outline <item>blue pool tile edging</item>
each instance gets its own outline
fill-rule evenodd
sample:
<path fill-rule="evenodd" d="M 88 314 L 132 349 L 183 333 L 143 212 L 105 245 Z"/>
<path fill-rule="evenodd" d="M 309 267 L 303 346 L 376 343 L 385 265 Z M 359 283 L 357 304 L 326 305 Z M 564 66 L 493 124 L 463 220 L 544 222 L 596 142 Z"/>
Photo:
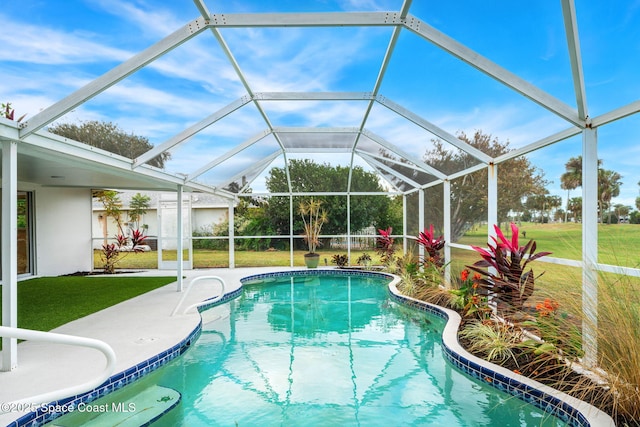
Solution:
<path fill-rule="evenodd" d="M 458 342 L 457 333 L 462 320 L 457 312 L 403 295 L 398 291 L 396 285 L 401 280 L 397 277 L 389 285 L 389 292 L 392 300 L 418 309 L 447 320 L 443 335 L 443 351 L 446 359 L 460 370 L 500 390 L 516 397 L 539 408 L 563 421 L 572 427 L 615 427 L 615 423 L 611 417 L 597 408 L 587 403 L 543 384 L 477 357 L 467 352 Z"/>
<path fill-rule="evenodd" d="M 200 335 L 202 330 L 202 325 L 200 321 L 192 332 L 184 339 L 177 344 L 166 350 L 132 367 L 113 375 L 101 385 L 90 391 L 53 402 L 48 404 L 34 412 L 29 413 L 8 424 L 7 427 L 39 427 L 48 424 L 69 411 L 51 411 L 47 408 L 68 408 L 91 402 L 123 387 L 150 373 L 186 352 Z M 199 311 L 221 304 L 238 297 L 242 291 L 241 287 L 226 294 L 220 300 L 198 307 Z"/>
<path fill-rule="evenodd" d="M 266 279 L 276 278 L 280 277 L 305 276 L 332 275 L 343 275 L 350 276 L 373 277 L 378 278 L 383 277 L 393 281 L 394 276 L 390 274 L 364 270 L 352 269 L 321 268 L 319 269 L 293 270 L 280 272 L 265 273 L 261 273 L 244 277 L 239 281 L 243 284 L 247 284 L 251 282 L 257 282 Z"/>

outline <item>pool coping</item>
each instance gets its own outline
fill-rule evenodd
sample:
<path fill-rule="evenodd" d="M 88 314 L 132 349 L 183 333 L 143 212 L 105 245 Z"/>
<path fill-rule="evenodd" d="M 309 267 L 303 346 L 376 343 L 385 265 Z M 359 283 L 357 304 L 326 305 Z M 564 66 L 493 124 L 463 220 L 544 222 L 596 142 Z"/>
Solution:
<path fill-rule="evenodd" d="M 346 269 L 323 269 L 291 270 L 253 274 L 241 278 L 239 288 L 225 294 L 220 300 L 202 306 L 197 309 L 202 311 L 216 305 L 223 304 L 239 296 L 245 283 L 255 280 L 280 276 L 332 274 L 370 276 L 377 277 L 383 276 L 391 279 L 388 287 L 392 300 L 430 313 L 447 320 L 442 336 L 445 358 L 462 371 L 497 388 L 536 406 L 566 422 L 571 426 L 590 427 L 615 427 L 613 420 L 604 412 L 585 402 L 526 377 L 472 355 L 459 344 L 457 334 L 461 321 L 459 314 L 454 311 L 403 295 L 398 290 L 396 285 L 401 281 L 400 277 L 389 273 Z M 202 328 L 202 318 L 197 325 L 183 340 L 168 349 L 134 366 L 113 375 L 100 386 L 88 392 L 73 396 L 43 405 L 36 411 L 26 414 L 7 425 L 7 427 L 35 427 L 44 425 L 58 418 L 81 404 L 89 403 L 129 384 L 150 373 L 186 352 L 200 335 Z"/>

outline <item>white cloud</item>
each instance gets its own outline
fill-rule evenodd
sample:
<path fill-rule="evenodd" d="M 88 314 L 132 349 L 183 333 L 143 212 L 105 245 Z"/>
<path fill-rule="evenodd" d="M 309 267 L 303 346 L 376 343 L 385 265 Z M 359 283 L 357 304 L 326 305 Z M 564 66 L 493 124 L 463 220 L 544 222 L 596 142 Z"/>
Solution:
<path fill-rule="evenodd" d="M 24 22 L 18 22 L 0 14 L 0 46 L 0 61 L 15 62 L 24 62 L 34 64 L 47 64 L 62 65 L 76 63 L 91 63 L 99 61 L 120 61 L 133 55 L 124 50 L 107 46 L 92 40 L 95 35 L 84 33 L 68 32 L 60 31 L 38 25 L 34 25 Z"/>
<path fill-rule="evenodd" d="M 143 35 L 146 37 L 155 39 L 171 33 L 187 23 L 187 21 L 197 18 L 201 16 L 194 5 L 187 11 L 191 13 L 188 18 L 180 19 L 182 8 L 176 7 L 171 9 L 165 8 L 158 2 L 141 0 L 135 1 L 109 0 L 92 0 L 91 3 L 100 8 L 105 12 L 115 16 L 126 22 L 130 22 L 136 26 L 138 36 Z M 177 3 L 175 0 L 171 3 Z"/>

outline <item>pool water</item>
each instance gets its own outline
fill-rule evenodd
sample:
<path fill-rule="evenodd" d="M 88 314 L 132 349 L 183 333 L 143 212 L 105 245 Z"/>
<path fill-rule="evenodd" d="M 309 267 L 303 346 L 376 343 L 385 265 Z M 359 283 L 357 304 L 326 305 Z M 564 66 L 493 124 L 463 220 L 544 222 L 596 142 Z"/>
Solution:
<path fill-rule="evenodd" d="M 179 405 L 154 424 L 160 426 L 465 426 L 558 426 L 563 423 L 533 406 L 459 372 L 443 358 L 441 346 L 442 319 L 392 302 L 388 299 L 387 280 L 368 276 L 286 276 L 244 285 L 244 293 L 236 300 L 203 312 L 203 333 L 187 353 L 131 386 L 143 388 L 155 384 L 181 391 L 182 399 Z"/>

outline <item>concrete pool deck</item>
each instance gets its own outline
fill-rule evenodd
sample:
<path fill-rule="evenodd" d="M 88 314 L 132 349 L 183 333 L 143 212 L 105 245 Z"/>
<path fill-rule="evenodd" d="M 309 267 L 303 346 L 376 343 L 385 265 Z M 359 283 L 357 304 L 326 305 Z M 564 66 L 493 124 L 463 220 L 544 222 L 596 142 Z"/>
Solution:
<path fill-rule="evenodd" d="M 170 284 L 54 329 L 51 332 L 97 339 L 105 342 L 113 348 L 117 358 L 115 373 L 121 372 L 170 348 L 186 338 L 199 324 L 200 316 L 195 309 L 186 314 L 181 314 L 188 306 L 219 295 L 220 287 L 219 282 L 207 280 L 196 284 L 189 293 L 178 314 L 170 316 L 184 293 L 177 292 L 176 281 Z M 98 377 L 105 367 L 105 357 L 101 352 L 88 348 L 31 341 L 18 344 L 18 367 L 10 372 L 0 372 L 0 404 L 55 390 L 84 383 Z M 211 275 L 220 277 L 226 282 L 226 294 L 240 287 L 240 279 L 254 274 L 301 269 L 299 268 L 276 267 L 272 268 L 250 268 L 191 270 L 183 270 L 183 286 L 185 290 L 193 278 Z M 0 426 L 7 426 L 28 412 L 18 412 L 0 413 Z M 130 276 L 175 276 L 177 271 L 165 270 L 153 270 L 126 275 Z"/>

